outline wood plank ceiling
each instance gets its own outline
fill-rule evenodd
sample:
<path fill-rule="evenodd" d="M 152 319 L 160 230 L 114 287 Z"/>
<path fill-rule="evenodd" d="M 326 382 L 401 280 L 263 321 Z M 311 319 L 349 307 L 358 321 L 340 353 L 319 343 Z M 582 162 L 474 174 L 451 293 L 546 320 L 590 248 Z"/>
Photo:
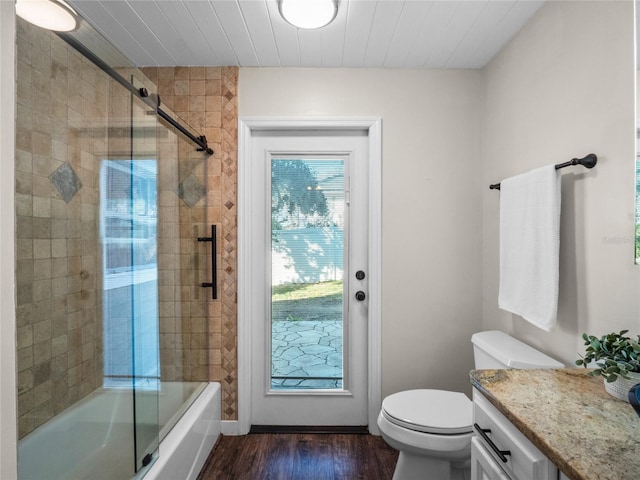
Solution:
<path fill-rule="evenodd" d="M 66 0 L 137 66 L 230 66 L 253 67 L 378 67 L 401 68 L 482 68 L 526 23 L 542 4 L 544 0 L 340 0 L 337 17 L 329 26 L 315 30 L 297 29 L 283 20 L 279 13 L 277 0 Z"/>

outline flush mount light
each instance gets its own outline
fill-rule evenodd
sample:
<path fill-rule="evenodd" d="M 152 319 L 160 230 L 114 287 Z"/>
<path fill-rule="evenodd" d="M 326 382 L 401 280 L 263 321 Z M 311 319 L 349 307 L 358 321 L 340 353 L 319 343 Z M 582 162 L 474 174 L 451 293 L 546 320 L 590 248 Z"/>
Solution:
<path fill-rule="evenodd" d="M 332 22 L 336 16 L 338 8 L 338 0 L 279 0 L 278 2 L 281 15 L 288 23 L 298 28 L 307 29 L 313 29 L 325 26 Z"/>
<path fill-rule="evenodd" d="M 39 27 L 55 31 L 71 31 L 76 29 L 78 25 L 78 18 L 76 12 L 66 3 L 62 0 L 16 0 L 15 7 L 16 15 L 33 24 Z"/>

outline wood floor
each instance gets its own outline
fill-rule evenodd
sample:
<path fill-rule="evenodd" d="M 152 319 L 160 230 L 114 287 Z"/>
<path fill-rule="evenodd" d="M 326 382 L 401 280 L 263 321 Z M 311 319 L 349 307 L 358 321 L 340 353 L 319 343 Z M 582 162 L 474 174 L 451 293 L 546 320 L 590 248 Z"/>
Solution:
<path fill-rule="evenodd" d="M 388 480 L 392 478 L 397 458 L 397 451 L 388 446 L 381 437 L 364 434 L 273 433 L 256 433 L 243 436 L 222 436 L 217 444 L 200 474 L 197 480 L 290 480 L 345 480 L 349 479 Z"/>

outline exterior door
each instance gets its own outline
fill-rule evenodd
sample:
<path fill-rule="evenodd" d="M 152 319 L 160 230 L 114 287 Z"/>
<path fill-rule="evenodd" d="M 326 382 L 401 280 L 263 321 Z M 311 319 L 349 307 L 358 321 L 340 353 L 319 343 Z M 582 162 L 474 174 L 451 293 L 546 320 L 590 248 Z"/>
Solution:
<path fill-rule="evenodd" d="M 364 426 L 368 424 L 367 357 L 368 165 L 368 139 L 365 131 L 293 131 L 261 132 L 255 135 L 251 158 L 253 201 L 251 208 L 251 312 L 251 421 L 253 425 L 319 425 Z"/>

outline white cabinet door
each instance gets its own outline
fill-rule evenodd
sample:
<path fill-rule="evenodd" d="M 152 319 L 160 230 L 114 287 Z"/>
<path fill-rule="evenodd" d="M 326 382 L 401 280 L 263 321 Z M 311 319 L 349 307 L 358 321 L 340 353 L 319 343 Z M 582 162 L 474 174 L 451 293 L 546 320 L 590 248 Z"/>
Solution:
<path fill-rule="evenodd" d="M 509 476 L 521 480 L 554 480 L 558 478 L 558 470 L 549 459 L 493 405 L 475 388 L 473 392 L 474 408 L 474 421 L 483 429 L 489 433 L 490 441 L 495 445 L 497 449 L 510 452 L 506 457 L 507 461 L 500 466 Z"/>
<path fill-rule="evenodd" d="M 471 467 L 471 480 L 510 480 L 503 470 L 496 464 L 494 459 L 491 456 L 484 448 L 477 437 L 472 438 L 471 453 L 471 458 L 472 462 Z"/>

